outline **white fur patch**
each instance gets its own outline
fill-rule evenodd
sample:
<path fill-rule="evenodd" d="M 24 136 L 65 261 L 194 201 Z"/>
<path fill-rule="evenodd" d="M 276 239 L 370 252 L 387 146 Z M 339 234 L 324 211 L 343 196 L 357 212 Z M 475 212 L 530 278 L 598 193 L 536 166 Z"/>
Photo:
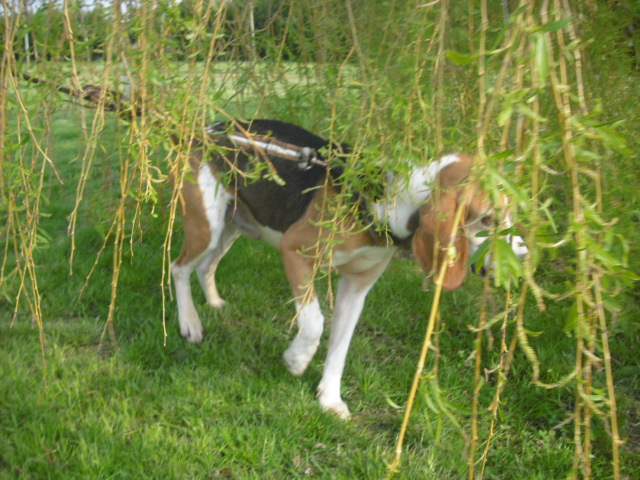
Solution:
<path fill-rule="evenodd" d="M 190 342 L 195 343 L 201 342 L 203 337 L 203 329 L 193 301 L 189 279 L 194 267 L 189 264 L 180 267 L 175 261 L 172 265 L 172 275 L 173 275 L 178 307 L 180 328 L 181 335 Z"/>
<path fill-rule="evenodd" d="M 283 233 L 265 226 L 258 225 L 257 228 L 260 234 L 259 236 L 272 246 L 278 249 L 281 240 L 283 236 Z"/>
<path fill-rule="evenodd" d="M 389 247 L 382 247 L 368 246 L 357 249 L 352 252 L 346 252 L 335 249 L 333 253 L 331 266 L 339 270 L 342 267 L 348 265 L 348 272 L 352 274 L 367 271 L 379 264 L 389 256 Z"/>
<path fill-rule="evenodd" d="M 303 374 L 317 350 L 324 327 L 324 319 L 317 299 L 314 299 L 307 304 L 302 305 L 299 301 L 296 301 L 298 333 L 296 337 L 283 356 L 287 368 L 295 377 Z"/>
<path fill-rule="evenodd" d="M 433 184 L 439 172 L 448 166 L 460 160 L 458 154 L 448 154 L 431 163 L 427 167 L 417 168 L 411 172 L 408 185 L 404 180 L 396 179 L 387 186 L 384 200 L 373 205 L 379 221 L 385 221 L 394 235 L 401 239 L 409 237 L 413 232 L 408 229 L 409 221 L 421 204 L 425 202 L 431 193 Z"/>
<path fill-rule="evenodd" d="M 510 239 L 510 244 L 515 254 L 522 260 L 527 255 L 529 251 L 523 238 L 517 235 L 513 235 Z"/>
<path fill-rule="evenodd" d="M 198 184 L 202 194 L 205 212 L 209 225 L 211 233 L 210 248 L 217 246 L 225 226 L 225 214 L 227 205 L 233 198 L 214 177 L 208 164 L 203 162 L 198 174 Z"/>
<path fill-rule="evenodd" d="M 208 164 L 204 162 L 198 172 L 197 182 L 202 194 L 205 213 L 210 229 L 210 240 L 208 248 L 197 257 L 187 264 L 179 265 L 174 261 L 172 268 L 179 314 L 180 329 L 182 336 L 191 342 L 198 343 L 202 340 L 203 333 L 202 326 L 193 301 L 190 283 L 190 277 L 195 268 L 201 267 L 201 263 L 209 258 L 215 248 L 219 246 L 225 226 L 225 213 L 230 196 L 214 177 Z M 199 278 L 207 296 L 208 302 L 220 307 L 223 303 L 218 294 L 214 281 L 215 265 L 212 272 L 208 272 L 211 262 L 206 267 L 202 267 L 198 272 Z"/>

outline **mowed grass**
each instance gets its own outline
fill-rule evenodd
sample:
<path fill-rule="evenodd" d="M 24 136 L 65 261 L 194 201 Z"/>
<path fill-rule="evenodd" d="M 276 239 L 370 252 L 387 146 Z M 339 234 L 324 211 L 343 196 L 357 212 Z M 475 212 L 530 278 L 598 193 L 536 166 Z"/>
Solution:
<path fill-rule="evenodd" d="M 431 304 L 432 292 L 423 292 L 419 268 L 409 257 L 396 258 L 369 296 L 350 351 L 343 384 L 343 396 L 354 416 L 345 422 L 319 408 L 314 397 L 326 351 L 326 337 L 308 371 L 300 379 L 290 376 L 280 358 L 293 334 L 289 329 L 294 307 L 278 253 L 263 243 L 240 239 L 218 267 L 218 286 L 228 305 L 222 312 L 208 308 L 194 278 L 195 299 L 205 327 L 205 341 L 196 347 L 180 338 L 175 303 L 168 298 L 163 320 L 162 246 L 168 215 L 169 187 L 160 186 L 158 205 L 143 208 L 142 232 L 132 237 L 119 281 L 115 324 L 118 346 L 112 349 L 108 339 L 98 348 L 109 305 L 113 257 L 109 248 L 103 253 L 83 294 L 79 294 L 101 248 L 118 191 L 113 124 L 109 125 L 98 153 L 77 228 L 73 275 L 69 275 L 70 239 L 66 233 L 67 217 L 73 207 L 79 163 L 73 160 L 81 147 L 74 109 L 54 116 L 55 160 L 65 185 L 50 178 L 45 190 L 49 199 L 41 226 L 50 236 L 49 246 L 37 253 L 37 270 L 44 315 L 44 356 L 41 352 L 39 330 L 26 313 L 12 317 L 13 305 L 6 299 L 0 300 L 0 472 L 1 478 L 383 478 L 390 462 Z M 482 280 L 471 276 L 463 289 L 444 294 L 441 312 L 447 328 L 440 334 L 439 384 L 442 398 L 449 402 L 451 418 L 431 408 L 426 386 L 422 388 L 405 445 L 400 478 L 465 478 L 474 364 L 469 360 L 475 336 L 466 326 L 477 323 Z M 574 409 L 573 387 L 545 390 L 531 386 L 531 369 L 521 353 L 516 355 L 487 464 L 486 478 L 564 478 L 572 470 L 573 426 L 566 422 Z M 639 411 L 637 306 L 631 294 L 611 335 L 623 438 L 623 474 L 630 479 L 638 469 Z M 549 302 L 546 312 L 538 312 L 532 299 L 527 308 L 527 329 L 543 333 L 530 340 L 540 356 L 543 379 L 550 382 L 561 378 L 573 369 L 575 339 L 563 330 L 569 304 Z M 603 422 L 594 423 L 594 478 L 610 478 L 610 441 Z M 560 261 L 543 263 L 537 279 L 548 288 L 560 290 L 566 275 Z M 486 408 L 492 397 L 494 379 L 481 389 L 481 426 L 479 448 L 483 449 L 488 427 Z M 487 368 L 499 358 L 497 330 L 495 346 L 483 350 Z M 317 283 L 324 299 L 329 286 L 326 278 Z M 177 234 L 172 252 L 178 254 L 181 235 Z M 330 320 L 329 304 L 324 301 L 325 313 Z"/>

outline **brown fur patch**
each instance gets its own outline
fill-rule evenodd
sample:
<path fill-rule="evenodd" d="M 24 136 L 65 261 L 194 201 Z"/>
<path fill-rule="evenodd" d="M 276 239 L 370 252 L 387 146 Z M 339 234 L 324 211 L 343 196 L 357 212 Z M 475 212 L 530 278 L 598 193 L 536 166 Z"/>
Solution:
<path fill-rule="evenodd" d="M 448 263 L 443 282 L 443 288 L 450 291 L 461 286 L 466 276 L 469 251 L 469 243 L 462 226 L 485 212 L 489 206 L 483 193 L 479 191 L 477 182 L 468 183 L 473 163 L 473 156 L 460 154 L 460 160 L 444 168 L 438 175 L 437 186 L 425 205 L 420 208 L 420 224 L 413 237 L 412 248 L 418 262 L 425 273 L 435 278 L 443 262 Z M 455 214 L 461 203 L 464 209 L 460 224 L 451 237 Z"/>
<path fill-rule="evenodd" d="M 196 179 L 197 179 L 202 159 L 201 152 L 193 152 L 189 159 L 190 166 L 190 170 L 183 178 L 181 184 L 178 188 L 180 189 L 178 200 L 183 220 L 184 241 L 180 255 L 176 261 L 176 265 L 184 265 L 192 261 L 205 251 L 209 245 L 211 238 L 211 233 L 208 220 L 206 214 L 201 190 Z M 174 177 L 173 182 L 178 181 Z"/>
<path fill-rule="evenodd" d="M 327 248 L 330 247 L 332 251 L 352 252 L 359 248 L 372 245 L 372 237 L 366 232 L 360 232 L 357 221 L 349 215 L 340 219 L 334 228 L 322 228 L 321 225 L 328 220 L 327 206 L 331 203 L 337 191 L 330 183 L 318 189 L 316 194 L 304 216 L 286 231 L 280 242 L 280 250 L 289 282 L 294 292 L 294 297 L 298 298 L 309 294 L 308 289 L 313 288 L 310 284 L 313 275 L 314 267 L 317 258 L 322 258 L 322 262 L 329 262 Z M 341 268 L 337 270 L 342 273 L 350 273 Z"/>

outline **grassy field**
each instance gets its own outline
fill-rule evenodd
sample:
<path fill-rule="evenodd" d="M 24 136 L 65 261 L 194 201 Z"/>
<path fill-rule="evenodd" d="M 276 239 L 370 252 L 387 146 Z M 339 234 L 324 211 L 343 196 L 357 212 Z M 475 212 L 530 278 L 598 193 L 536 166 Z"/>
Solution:
<path fill-rule="evenodd" d="M 13 306 L 9 298 L 0 299 L 0 478 L 383 478 L 390 462 L 433 295 L 423 290 L 418 266 L 410 258 L 398 257 L 371 292 L 355 336 L 346 369 L 343 396 L 355 414 L 347 423 L 320 410 L 314 398 L 325 352 L 324 342 L 309 370 L 300 380 L 289 375 L 280 358 L 291 337 L 288 327 L 294 310 L 278 253 L 264 244 L 240 239 L 218 269 L 219 288 L 229 304 L 222 312 L 208 309 L 198 288 L 194 288 L 206 334 L 203 345 L 190 345 L 179 336 L 175 303 L 166 301 L 167 344 L 163 336 L 162 251 L 170 190 L 160 187 L 158 206 L 143 208 L 140 232 L 130 238 L 119 284 L 115 320 L 118 348 L 106 343 L 98 348 L 111 293 L 112 254 L 108 248 L 100 257 L 88 286 L 80 293 L 108 231 L 109 207 L 118 196 L 118 159 L 113 121 L 109 122 L 98 149 L 75 235 L 76 247 L 73 275 L 69 275 L 70 238 L 66 234 L 69 213 L 73 209 L 79 166 L 77 159 L 82 144 L 76 109 L 59 109 L 52 121 L 56 163 L 64 185 L 49 176 L 44 189 L 48 201 L 40 225 L 49 237 L 35 258 L 44 315 L 44 354 L 41 350 L 38 326 L 25 315 L 12 316 Z M 445 401 L 446 411 L 433 405 L 433 384 L 425 379 L 407 438 L 400 478 L 465 478 L 470 406 L 473 390 L 473 362 L 469 360 L 475 336 L 466 326 L 476 323 L 482 280 L 472 276 L 461 290 L 444 294 L 441 311 L 447 327 L 440 336 L 439 397 Z M 530 366 L 522 354 L 517 354 L 487 463 L 486 478 L 565 478 L 572 470 L 573 426 L 568 422 L 576 400 L 571 387 L 546 390 L 532 386 Z M 622 312 L 611 332 L 622 436 L 622 474 L 630 480 L 640 468 L 640 404 L 638 312 L 637 289 L 624 297 Z M 548 302 L 547 310 L 539 313 L 532 298 L 527 307 L 527 329 L 541 333 L 530 339 L 540 357 L 543 380 L 553 382 L 573 369 L 575 341 L 565 330 L 568 302 Z M 610 441 L 606 425 L 594 423 L 594 478 L 610 478 Z M 560 258 L 542 263 L 536 279 L 549 290 L 559 290 L 568 277 Z M 489 365 L 499 358 L 498 347 L 485 344 L 483 354 Z M 481 410 L 480 449 L 484 448 L 489 414 Z M 491 402 L 492 384 L 480 391 L 482 406 Z M 327 280 L 320 282 L 320 292 L 327 293 Z"/>

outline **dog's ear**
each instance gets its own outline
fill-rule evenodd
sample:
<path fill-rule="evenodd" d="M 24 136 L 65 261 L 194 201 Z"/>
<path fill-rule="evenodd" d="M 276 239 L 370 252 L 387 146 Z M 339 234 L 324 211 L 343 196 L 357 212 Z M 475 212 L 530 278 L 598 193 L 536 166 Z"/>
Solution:
<path fill-rule="evenodd" d="M 453 240 L 450 240 L 454 218 L 460 199 L 455 188 L 447 192 L 441 192 L 424 205 L 420 208 L 420 222 L 412 240 L 412 248 L 418 262 L 425 273 L 435 279 L 444 261 L 447 265 L 442 287 L 447 290 L 454 290 L 461 286 L 466 276 L 469 245 L 468 239 L 464 235 L 462 227 L 456 228 Z"/>

